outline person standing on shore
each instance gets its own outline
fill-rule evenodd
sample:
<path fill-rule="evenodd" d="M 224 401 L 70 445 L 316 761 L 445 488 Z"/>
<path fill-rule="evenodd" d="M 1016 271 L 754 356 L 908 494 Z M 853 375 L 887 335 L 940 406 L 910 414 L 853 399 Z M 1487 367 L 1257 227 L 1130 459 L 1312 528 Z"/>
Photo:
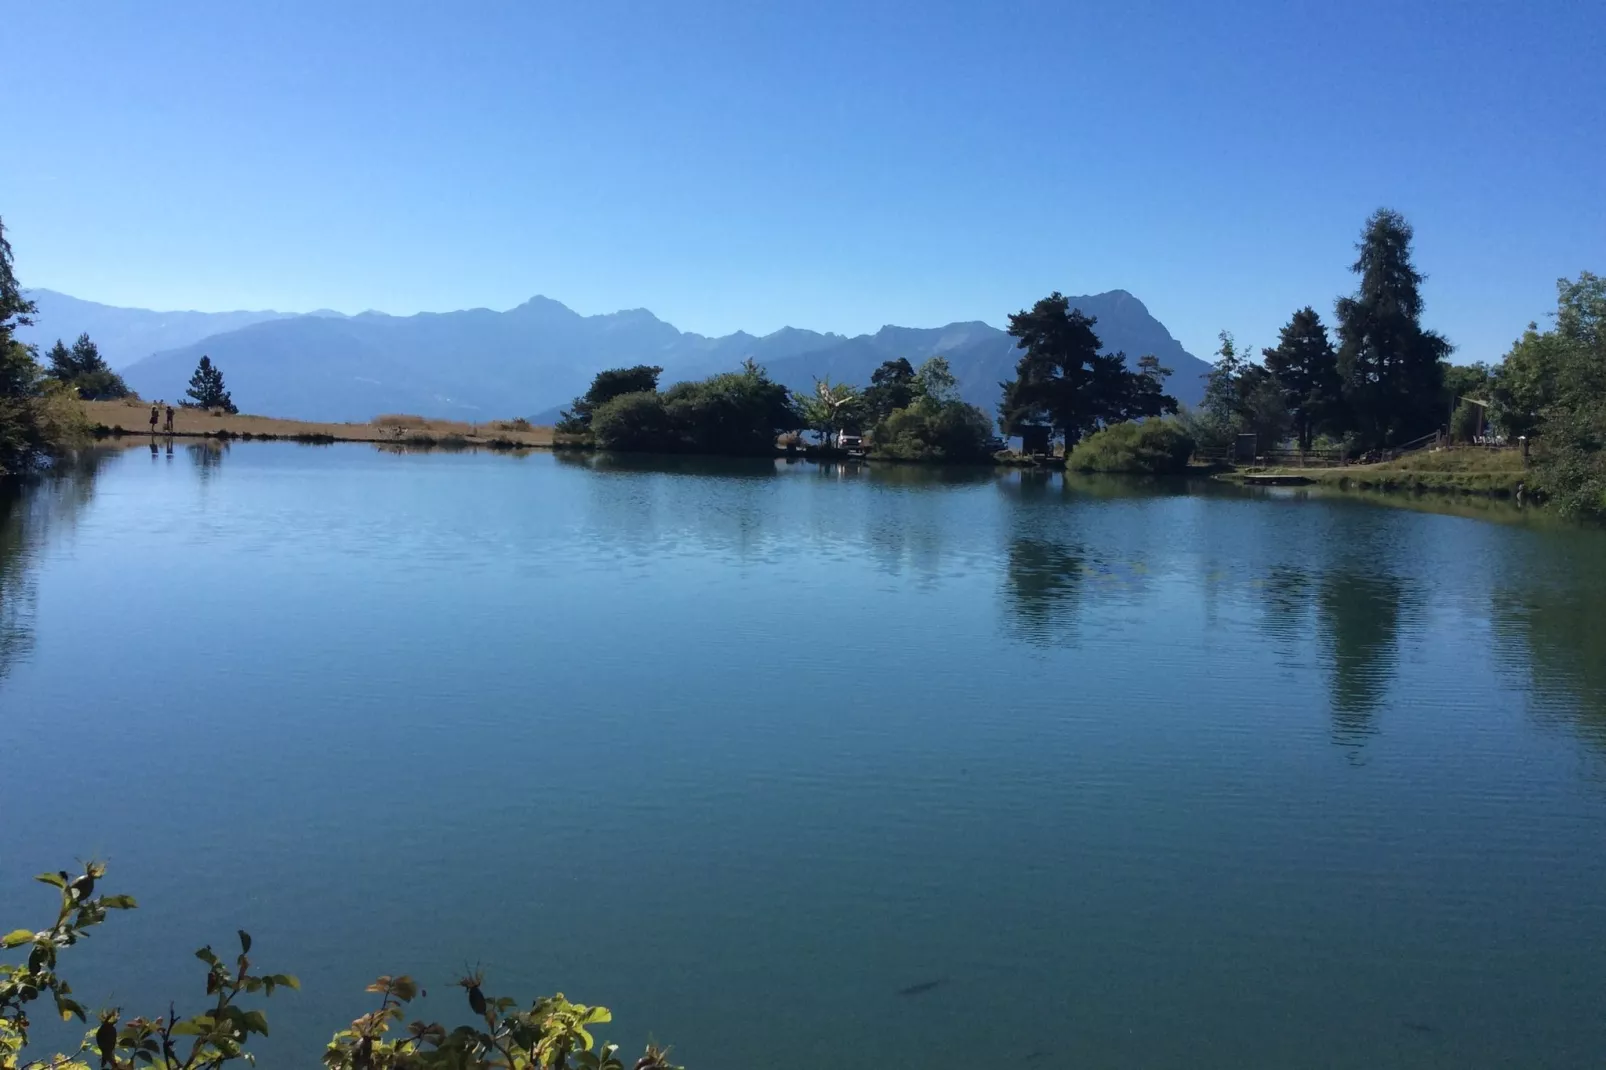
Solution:
<path fill-rule="evenodd" d="M 172 434 L 174 430 L 174 418 L 175 412 L 173 407 L 170 403 L 165 405 L 165 427 L 164 429 L 167 434 Z"/>
<path fill-rule="evenodd" d="M 157 424 L 159 416 L 159 410 L 158 405 L 153 404 L 151 408 L 149 420 L 150 432 L 153 436 L 157 431 Z"/>

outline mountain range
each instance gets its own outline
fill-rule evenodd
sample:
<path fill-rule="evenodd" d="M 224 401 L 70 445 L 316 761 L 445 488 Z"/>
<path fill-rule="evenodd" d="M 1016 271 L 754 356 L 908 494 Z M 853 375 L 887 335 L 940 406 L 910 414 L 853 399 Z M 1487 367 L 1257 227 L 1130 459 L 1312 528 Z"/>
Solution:
<path fill-rule="evenodd" d="M 936 328 L 884 327 L 875 333 L 853 337 L 788 327 L 761 337 L 742 332 L 715 338 L 681 331 L 642 308 L 586 317 L 540 295 L 504 313 L 482 308 L 398 317 L 381 313 L 167 312 L 112 307 L 45 290 L 33 290 L 39 313 L 20 338 L 42 346 L 87 332 L 132 388 L 148 399 L 179 399 L 201 355 L 208 355 L 224 372 L 233 397 L 243 411 L 305 420 L 361 422 L 388 411 L 478 421 L 522 415 L 546 424 L 604 368 L 646 363 L 664 367 L 663 384 L 732 369 L 750 357 L 766 367 L 774 378 L 796 389 L 809 389 L 816 377 L 865 385 L 880 362 L 905 356 L 914 364 L 939 353 L 950 361 L 963 397 L 992 414 L 999 397 L 998 381 L 1010 377 L 1019 354 L 1006 332 L 982 322 L 959 322 Z M 1072 298 L 1071 305 L 1098 319 L 1096 330 L 1108 351 L 1125 351 L 1132 363 L 1150 353 L 1175 372 L 1166 388 L 1187 405 L 1199 402 L 1209 365 L 1186 352 L 1135 296 L 1118 290 Z"/>

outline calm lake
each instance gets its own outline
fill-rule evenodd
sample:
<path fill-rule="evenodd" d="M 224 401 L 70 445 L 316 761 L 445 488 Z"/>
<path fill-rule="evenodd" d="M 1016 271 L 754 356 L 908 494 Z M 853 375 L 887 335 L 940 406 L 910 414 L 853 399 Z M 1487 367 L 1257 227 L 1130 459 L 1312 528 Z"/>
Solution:
<path fill-rule="evenodd" d="M 417 1014 L 456 1025 L 468 1016 L 457 975 L 483 966 L 490 994 L 564 993 L 616 1009 L 606 1033 L 633 1056 L 652 1034 L 694 1070 L 998 1065 L 1133 1067 L 1600 1067 L 1606 1048 L 1606 536 L 1502 509 L 1481 520 L 1343 498 L 1003 472 L 380 451 L 365 446 L 178 445 L 174 452 L 109 451 L 0 505 L 0 728 L 6 777 L 0 829 L 0 929 L 45 924 L 54 893 L 29 878 L 97 855 L 111 861 L 106 886 L 141 900 L 63 960 L 81 996 L 152 1014 L 200 1005 L 203 972 L 190 950 L 251 930 L 261 966 L 300 974 L 304 990 L 272 998 L 262 1066 L 313 1066 L 328 1035 L 371 1005 L 361 988 L 378 973 L 412 973 L 430 992 Z"/>

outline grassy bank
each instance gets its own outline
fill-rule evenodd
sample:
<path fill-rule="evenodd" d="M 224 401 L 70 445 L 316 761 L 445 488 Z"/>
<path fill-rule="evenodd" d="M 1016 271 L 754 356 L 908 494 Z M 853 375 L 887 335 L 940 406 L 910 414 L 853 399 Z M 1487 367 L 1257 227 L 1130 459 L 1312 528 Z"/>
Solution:
<path fill-rule="evenodd" d="M 410 446 L 483 447 L 499 449 L 551 448 L 554 436 L 551 427 L 532 426 L 523 421 L 499 421 L 476 423 L 429 419 L 402 414 L 381 416 L 367 423 L 321 423 L 247 415 L 229 415 L 195 409 L 175 408 L 174 434 L 183 437 L 244 438 L 309 442 L 362 442 Z M 133 401 L 89 401 L 79 403 L 97 436 L 148 436 L 150 403 Z"/>
<path fill-rule="evenodd" d="M 1514 496 L 1520 483 L 1530 492 L 1536 491 L 1534 473 L 1525 467 L 1519 449 L 1494 450 L 1468 447 L 1422 451 L 1396 460 L 1368 465 L 1353 465 L 1331 468 L 1244 468 L 1216 475 L 1218 479 L 1250 483 L 1259 478 L 1285 478 L 1330 487 L 1385 491 L 1423 492 L 1508 497 Z"/>

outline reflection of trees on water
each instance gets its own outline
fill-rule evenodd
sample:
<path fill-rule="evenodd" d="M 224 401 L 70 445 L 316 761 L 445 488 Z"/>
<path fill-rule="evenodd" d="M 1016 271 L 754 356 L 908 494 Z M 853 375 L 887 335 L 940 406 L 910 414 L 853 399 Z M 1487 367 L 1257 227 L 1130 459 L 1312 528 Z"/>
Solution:
<path fill-rule="evenodd" d="M 208 481 L 221 466 L 223 460 L 228 454 L 229 446 L 226 441 L 205 440 L 188 445 L 186 449 L 199 477 L 203 482 Z"/>
<path fill-rule="evenodd" d="M 1015 620 L 1030 643 L 1045 645 L 1054 645 L 1072 640 L 1081 606 L 1086 567 L 1083 549 L 1036 538 L 1016 538 L 1009 543 L 1006 573 L 1006 597 Z"/>
<path fill-rule="evenodd" d="M 1398 669 L 1398 632 L 1402 586 L 1396 578 L 1335 569 L 1322 575 L 1316 595 L 1319 639 L 1329 662 L 1334 742 L 1357 747 L 1376 731 L 1374 717 Z"/>
<path fill-rule="evenodd" d="M 73 523 L 92 498 L 95 476 L 111 454 L 104 451 L 84 451 L 59 464 L 53 471 L 25 485 L 12 482 L 0 483 L 0 679 L 6 676 L 13 665 L 32 650 L 36 594 L 32 569 L 47 532 Z"/>
<path fill-rule="evenodd" d="M 1502 590 L 1494 596 L 1494 629 L 1512 648 L 1530 683 L 1530 709 L 1542 720 L 1567 724 L 1589 743 L 1606 750 L 1606 596 L 1599 578 L 1603 562 L 1598 559 L 1576 571 L 1577 585 L 1565 588 L 1552 584 L 1537 583 L 1520 590 Z"/>

